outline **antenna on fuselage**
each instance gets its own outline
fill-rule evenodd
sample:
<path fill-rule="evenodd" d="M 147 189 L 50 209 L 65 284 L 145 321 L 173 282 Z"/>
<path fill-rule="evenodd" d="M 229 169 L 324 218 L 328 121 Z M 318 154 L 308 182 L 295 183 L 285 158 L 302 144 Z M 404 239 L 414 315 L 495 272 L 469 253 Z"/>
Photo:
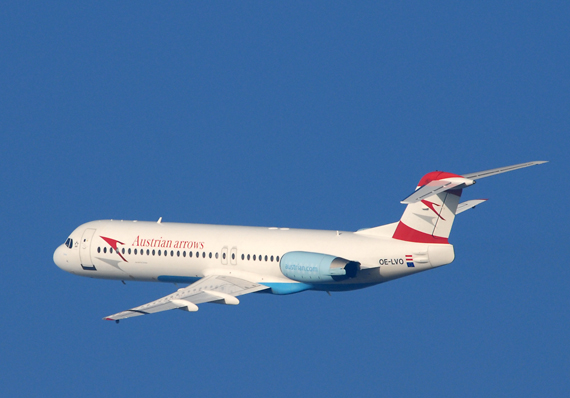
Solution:
<path fill-rule="evenodd" d="M 163 217 L 160 217 L 157 222 L 159 224 L 161 224 L 162 218 Z"/>

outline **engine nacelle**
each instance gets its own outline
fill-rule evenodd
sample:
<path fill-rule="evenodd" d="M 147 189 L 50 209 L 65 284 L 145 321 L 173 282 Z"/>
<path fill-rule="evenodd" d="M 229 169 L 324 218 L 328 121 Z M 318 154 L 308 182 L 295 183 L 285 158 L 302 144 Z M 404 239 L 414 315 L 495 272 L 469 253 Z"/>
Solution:
<path fill-rule="evenodd" d="M 352 261 L 346 259 L 325 254 L 310 252 L 294 251 L 296 252 L 289 252 L 283 255 L 280 262 L 280 269 L 285 276 L 293 280 L 306 283 L 317 283 L 336 282 L 355 277 L 360 269 L 360 262 Z"/>

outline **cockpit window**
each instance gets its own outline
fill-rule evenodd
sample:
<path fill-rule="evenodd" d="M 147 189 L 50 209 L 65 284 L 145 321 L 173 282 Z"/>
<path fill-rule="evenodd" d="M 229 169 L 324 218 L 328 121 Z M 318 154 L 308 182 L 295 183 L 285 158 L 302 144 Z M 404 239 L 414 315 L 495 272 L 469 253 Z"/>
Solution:
<path fill-rule="evenodd" d="M 73 246 L 73 240 L 70 238 L 68 238 L 65 243 L 66 246 L 71 249 Z"/>

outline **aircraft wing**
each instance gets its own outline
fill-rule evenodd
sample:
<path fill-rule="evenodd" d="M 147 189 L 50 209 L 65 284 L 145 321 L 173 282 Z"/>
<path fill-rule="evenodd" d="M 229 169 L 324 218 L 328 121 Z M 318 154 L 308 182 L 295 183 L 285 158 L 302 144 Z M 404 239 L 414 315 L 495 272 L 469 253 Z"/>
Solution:
<path fill-rule="evenodd" d="M 239 301 L 236 297 L 242 295 L 266 289 L 269 287 L 239 278 L 228 276 L 209 276 L 201 279 L 185 288 L 178 289 L 176 292 L 149 303 L 112 315 L 108 316 L 102 319 L 118 321 L 122 319 L 164 311 L 178 308 L 188 311 L 198 311 L 198 304 L 211 302 L 234 305 L 238 305 Z"/>

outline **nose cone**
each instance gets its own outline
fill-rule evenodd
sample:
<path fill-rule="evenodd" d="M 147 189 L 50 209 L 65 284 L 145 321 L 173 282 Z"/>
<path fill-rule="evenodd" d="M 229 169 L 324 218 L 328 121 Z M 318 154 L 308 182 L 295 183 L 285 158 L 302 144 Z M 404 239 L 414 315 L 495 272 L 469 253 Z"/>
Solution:
<path fill-rule="evenodd" d="M 70 267 L 68 255 L 68 251 L 71 251 L 64 245 L 60 245 L 55 251 L 53 257 L 54 263 L 61 269 L 67 272 L 70 272 Z"/>

